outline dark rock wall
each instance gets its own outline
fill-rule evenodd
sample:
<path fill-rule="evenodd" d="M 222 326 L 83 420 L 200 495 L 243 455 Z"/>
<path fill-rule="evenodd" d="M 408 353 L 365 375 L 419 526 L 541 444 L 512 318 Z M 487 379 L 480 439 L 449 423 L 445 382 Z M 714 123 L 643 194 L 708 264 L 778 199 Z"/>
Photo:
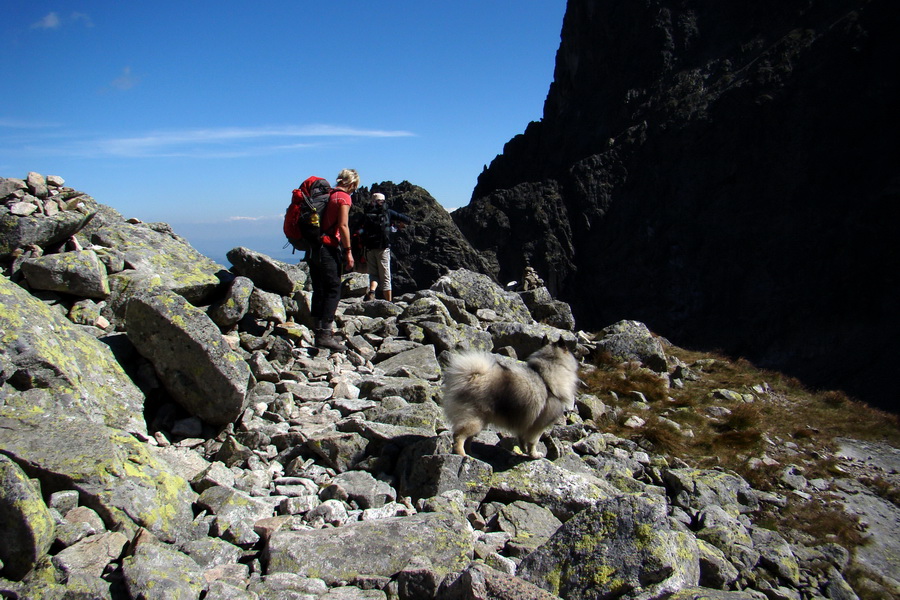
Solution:
<path fill-rule="evenodd" d="M 666 0 L 634 3 L 570 0 L 543 119 L 509 142 L 480 178 L 471 204 L 452 215 L 471 244 L 493 259 L 494 275 L 501 281 L 518 278 L 526 260 L 536 267 L 552 292 L 572 305 L 580 329 L 597 329 L 624 318 L 640 320 L 678 344 L 725 351 L 798 376 L 812 386 L 844 389 L 877 405 L 894 408 L 890 346 L 899 331 L 898 300 L 900 165 L 894 157 L 900 136 L 900 6 L 889 0 L 787 0 L 733 3 Z"/>

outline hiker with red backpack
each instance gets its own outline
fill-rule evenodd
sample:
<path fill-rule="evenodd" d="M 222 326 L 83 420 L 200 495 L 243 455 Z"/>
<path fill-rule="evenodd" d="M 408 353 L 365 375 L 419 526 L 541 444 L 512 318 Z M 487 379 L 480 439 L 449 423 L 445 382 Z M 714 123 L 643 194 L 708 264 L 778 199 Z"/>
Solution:
<path fill-rule="evenodd" d="M 352 203 L 351 195 L 359 186 L 359 177 L 357 171 L 352 169 L 344 169 L 339 174 L 320 216 L 320 239 L 309 244 L 309 249 L 306 254 L 312 287 L 311 314 L 314 320 L 316 347 L 342 352 L 346 351 L 345 345 L 335 338 L 333 330 L 335 313 L 340 299 L 341 279 L 345 268 L 350 271 L 355 263 L 350 249 L 349 210 Z"/>

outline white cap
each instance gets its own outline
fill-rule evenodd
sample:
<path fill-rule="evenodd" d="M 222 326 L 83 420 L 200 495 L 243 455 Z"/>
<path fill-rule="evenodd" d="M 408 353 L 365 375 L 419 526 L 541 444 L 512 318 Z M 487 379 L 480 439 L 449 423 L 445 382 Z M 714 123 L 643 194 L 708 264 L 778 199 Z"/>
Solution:
<path fill-rule="evenodd" d="M 386 199 L 384 194 L 382 193 L 373 193 L 372 198 L 375 201 L 382 201 Z"/>

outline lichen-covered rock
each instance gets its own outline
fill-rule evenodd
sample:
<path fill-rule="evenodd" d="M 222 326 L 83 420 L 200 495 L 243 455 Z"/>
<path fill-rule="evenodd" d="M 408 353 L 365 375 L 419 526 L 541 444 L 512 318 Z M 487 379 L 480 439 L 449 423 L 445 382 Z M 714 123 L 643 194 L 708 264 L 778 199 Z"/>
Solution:
<path fill-rule="evenodd" d="M 128 541 L 125 535 L 119 532 L 104 532 L 89 536 L 57 553 L 52 559 L 54 566 L 60 571 L 68 576 L 77 573 L 100 578 L 110 563 L 119 559 Z"/>
<path fill-rule="evenodd" d="M 437 381 L 441 375 L 441 369 L 436 357 L 434 345 L 421 345 L 413 349 L 402 352 L 379 362 L 375 363 L 388 376 L 408 375 L 430 381 Z"/>
<path fill-rule="evenodd" d="M 383 481 L 378 480 L 370 474 L 364 471 L 353 471 L 340 474 L 333 479 L 329 487 L 324 489 L 320 495 L 321 499 L 338 498 L 350 502 L 362 509 L 383 507 L 387 503 L 396 501 L 396 494 L 392 487 Z"/>
<path fill-rule="evenodd" d="M 673 498 L 673 503 L 694 515 L 708 505 L 721 506 L 734 514 L 741 514 L 756 511 L 759 506 L 759 500 L 753 489 L 746 481 L 735 474 L 717 470 L 700 470 L 686 468 L 668 469 L 662 475 L 668 491 Z"/>
<path fill-rule="evenodd" d="M 388 410 L 381 408 L 372 410 L 367 412 L 368 418 L 375 422 L 412 428 L 425 429 L 435 432 L 444 428 L 444 419 L 443 410 L 434 402 L 429 399 L 424 402 L 416 404 L 407 404 L 399 408 Z"/>
<path fill-rule="evenodd" d="M 434 297 L 430 296 L 423 296 L 417 298 L 406 307 L 398 318 L 407 323 L 433 322 L 445 325 L 452 325 L 454 321 L 446 307 L 441 301 Z"/>
<path fill-rule="evenodd" d="M 798 562 L 787 541 L 777 532 L 759 527 L 752 527 L 750 531 L 754 549 L 760 553 L 760 563 L 784 581 L 795 587 L 799 584 L 799 578 L 800 574 Z"/>
<path fill-rule="evenodd" d="M 696 541 L 689 533 L 672 529 L 668 521 L 665 500 L 662 496 L 638 495 L 624 495 L 604 500 L 578 514 L 562 526 L 548 541 L 522 560 L 517 572 L 519 576 L 553 593 L 571 600 L 603 599 L 624 596 L 659 597 L 685 587 L 698 585 L 699 575 Z"/>
<path fill-rule="evenodd" d="M 247 392 L 251 377 L 250 368 L 244 360 L 229 347 L 218 328 L 203 311 L 189 304 L 183 297 L 165 290 L 134 297 L 129 304 L 126 315 L 128 337 L 140 353 L 152 363 L 163 385 L 186 410 L 213 425 L 224 425 L 235 420 L 247 406 Z"/>
<path fill-rule="evenodd" d="M 254 288 L 252 281 L 246 277 L 238 276 L 230 284 L 224 298 L 210 308 L 209 316 L 218 326 L 224 330 L 230 329 L 244 317 L 249 307 L 250 296 Z"/>
<path fill-rule="evenodd" d="M 753 540 L 748 530 L 739 519 L 717 504 L 710 504 L 700 512 L 697 519 L 700 528 L 695 535 L 700 539 L 714 546 L 723 552 L 725 558 L 744 574 L 749 573 L 755 569 L 761 554 L 755 549 Z"/>
<path fill-rule="evenodd" d="M 621 493 L 603 480 L 593 476 L 564 469 L 545 459 L 523 462 L 511 469 L 494 474 L 488 498 L 506 502 L 520 500 L 538 504 L 548 509 L 558 518 L 564 521 L 581 511 L 604 499 Z"/>
<path fill-rule="evenodd" d="M 366 450 L 369 442 L 362 436 L 355 432 L 337 432 L 329 431 L 316 434 L 308 439 L 307 445 L 311 450 L 324 459 L 329 466 L 339 472 L 343 472 L 355 467 L 366 455 Z"/>
<path fill-rule="evenodd" d="M 227 259 L 232 263 L 232 272 L 250 279 L 257 286 L 267 291 L 274 292 L 283 296 L 290 296 L 304 288 L 308 278 L 308 273 L 304 266 L 291 264 L 275 260 L 268 256 L 243 247 L 235 247 L 226 254 Z"/>
<path fill-rule="evenodd" d="M 487 332 L 479 328 L 464 324 L 447 325 L 442 323 L 427 321 L 423 321 L 418 323 L 424 332 L 427 342 L 435 347 L 435 351 L 439 354 L 445 351 L 466 351 L 471 350 L 489 352 L 493 349 L 493 343 L 492 336 Z"/>
<path fill-rule="evenodd" d="M 445 513 L 421 513 L 411 516 L 353 523 L 334 529 L 299 531 L 279 531 L 272 536 L 264 550 L 264 560 L 268 573 L 285 572 L 320 578 L 331 584 L 364 576 L 391 576 L 403 569 L 413 556 L 426 557 L 444 573 L 460 569 L 469 561 L 473 546 L 470 526 L 463 518 Z"/>
<path fill-rule="evenodd" d="M 523 360 L 536 351 L 542 348 L 548 343 L 562 340 L 570 349 L 574 349 L 576 342 L 574 335 L 570 332 L 554 328 L 546 325 L 533 323 L 525 324 L 521 323 L 500 322 L 489 325 L 488 330 L 492 337 L 492 343 L 495 348 L 506 347 L 512 347 L 515 351 L 517 357 Z"/>
<path fill-rule="evenodd" d="M 508 292 L 492 281 L 488 276 L 463 269 L 451 270 L 432 285 L 430 289 L 461 299 L 465 304 L 466 310 L 474 314 L 480 309 L 489 309 L 495 311 L 501 320 L 529 324 L 533 322 L 532 316 L 521 297 L 516 293 Z"/>
<path fill-rule="evenodd" d="M 13 214 L 4 206 L 0 206 L 0 259 L 9 258 L 15 249 L 33 245 L 44 248 L 63 242 L 72 236 L 86 225 L 98 210 L 98 204 L 88 196 L 79 196 L 74 202 L 72 210 L 62 211 L 52 216 L 18 216 Z"/>
<path fill-rule="evenodd" d="M 208 588 L 201 567 L 184 553 L 165 545 L 149 543 L 139 545 L 133 556 L 126 557 L 122 565 L 125 586 L 131 598 L 178 600 L 196 600 Z"/>
<path fill-rule="evenodd" d="M 210 512 L 215 518 L 213 525 L 213 531 L 218 537 L 237 545 L 250 545 L 258 541 L 259 537 L 253 530 L 253 525 L 256 521 L 273 516 L 273 506 L 236 489 L 219 486 L 212 486 L 202 492 L 196 503 Z"/>
<path fill-rule="evenodd" d="M 622 362 L 637 360 L 652 370 L 662 373 L 666 372 L 667 368 L 666 356 L 661 342 L 657 338 L 653 337 L 647 326 L 640 322 L 624 320 L 602 329 L 602 336 L 597 342 L 599 350 L 608 353 L 615 361 Z"/>
<path fill-rule="evenodd" d="M 474 564 L 457 576 L 448 578 L 441 587 L 438 597 L 444 600 L 459 600 L 480 599 L 503 600 L 559 600 L 559 596 L 554 595 L 533 584 L 484 565 Z"/>
<path fill-rule="evenodd" d="M 720 549 L 708 543 L 701 539 L 697 539 L 699 555 L 700 576 L 699 583 L 704 586 L 717 589 L 724 589 L 738 578 L 740 574 L 736 567 L 728 560 Z"/>
<path fill-rule="evenodd" d="M 16 463 L 4 454 L 0 454 L 0 530 L 2 534 L 3 542 L 0 546 L 0 574 L 5 578 L 15 580 L 22 579 L 49 550 L 55 536 L 55 523 L 50 511 L 42 499 L 40 491 Z"/>
<path fill-rule="evenodd" d="M 425 454 L 409 461 L 409 471 L 404 473 L 400 486 L 403 492 L 414 498 L 426 498 L 439 495 L 450 490 L 461 490 L 469 500 L 480 502 L 487 495 L 492 480 L 493 470 L 490 464 L 470 457 L 465 457 L 454 454 Z"/>
<path fill-rule="evenodd" d="M 412 403 L 420 403 L 429 400 L 435 400 L 440 394 L 440 387 L 426 380 L 415 377 L 367 377 L 359 381 L 360 396 L 375 400 L 381 400 L 389 396 L 400 396 Z"/>
<path fill-rule="evenodd" d="M 81 330 L 58 312 L 50 308 L 4 277 L 0 277 L 0 355 L 5 356 L 7 374 L 0 383 L 6 399 L 6 410 L 21 409 L 28 412 L 57 411 L 62 410 L 69 414 L 78 414 L 90 421 L 145 436 L 147 432 L 142 416 L 144 395 L 126 374 L 107 345 Z"/>
<path fill-rule="evenodd" d="M 184 479 L 174 474 L 167 465 L 154 458 L 147 450 L 145 445 L 126 432 L 81 419 L 64 416 L 56 413 L 32 414 L 21 411 L 13 419 L 5 409 L 0 415 L 0 448 L 32 475 L 78 491 L 81 498 L 103 518 L 109 530 L 121 530 L 129 536 L 142 526 L 163 541 L 173 542 L 191 539 L 190 525 L 194 517 L 191 507 L 196 496 Z"/>
<path fill-rule="evenodd" d="M 109 295 L 110 291 L 105 265 L 100 261 L 96 253 L 90 250 L 83 250 L 46 255 L 22 261 L 21 270 L 31 288 L 65 293 L 78 296 L 103 299 Z"/>
<path fill-rule="evenodd" d="M 520 501 L 515 501 L 502 508 L 497 515 L 497 526 L 499 530 L 509 533 L 511 538 L 506 545 L 512 556 L 523 557 L 536 549 L 553 535 L 563 523 L 553 515 L 551 511 L 537 504 Z"/>
<path fill-rule="evenodd" d="M 667 596 L 667 600 L 760 600 L 759 594 L 748 591 L 728 591 L 696 587 L 686 587 Z"/>
<path fill-rule="evenodd" d="M 268 292 L 255 286 L 250 296 L 247 313 L 256 319 L 279 324 L 287 321 L 287 316 L 284 304 L 280 295 L 272 292 Z"/>
<path fill-rule="evenodd" d="M 115 248 L 123 253 L 127 264 L 134 271 L 124 271 L 121 275 L 125 277 L 140 277 L 152 274 L 159 277 L 159 285 L 185 297 L 189 301 L 198 305 L 210 298 L 221 284 L 217 274 L 225 268 L 201 254 L 178 236 L 162 227 L 160 231 L 143 224 L 139 225 L 123 222 L 115 222 L 105 225 L 92 235 L 93 243 L 107 247 Z"/>

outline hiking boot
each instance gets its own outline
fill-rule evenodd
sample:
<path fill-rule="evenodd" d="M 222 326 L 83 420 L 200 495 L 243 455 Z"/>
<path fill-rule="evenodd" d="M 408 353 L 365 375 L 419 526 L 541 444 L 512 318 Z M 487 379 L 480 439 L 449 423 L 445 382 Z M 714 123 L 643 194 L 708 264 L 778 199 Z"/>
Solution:
<path fill-rule="evenodd" d="M 364 301 L 368 302 L 374 300 L 375 295 L 375 291 L 374 290 L 370 290 L 365 294 L 364 299 Z"/>
<path fill-rule="evenodd" d="M 346 346 L 337 339 L 336 339 L 332 330 L 316 330 L 315 345 L 317 348 L 326 349 L 337 352 L 346 352 L 347 350 Z"/>

